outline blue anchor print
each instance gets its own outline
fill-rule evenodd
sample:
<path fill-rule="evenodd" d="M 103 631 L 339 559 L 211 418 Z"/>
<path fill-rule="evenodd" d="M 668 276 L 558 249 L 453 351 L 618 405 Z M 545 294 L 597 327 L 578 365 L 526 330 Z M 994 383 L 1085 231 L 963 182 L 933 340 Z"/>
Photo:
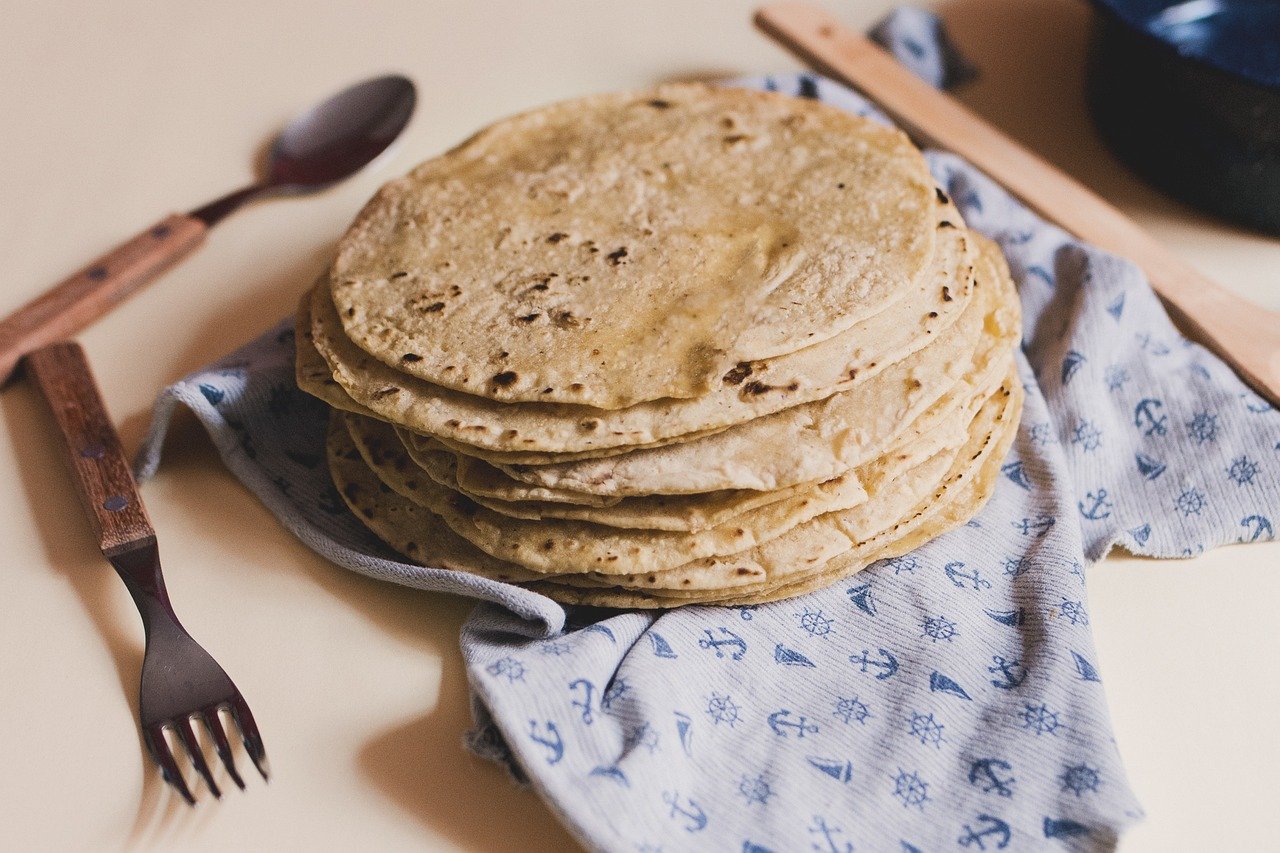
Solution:
<path fill-rule="evenodd" d="M 548 753 L 546 757 L 548 765 L 555 765 L 563 758 L 565 750 L 565 744 L 557 726 L 553 721 L 546 721 L 542 727 L 543 731 L 539 732 L 539 725 L 536 720 L 530 719 L 529 724 L 529 735 L 530 739 L 546 748 Z"/>
<path fill-rule="evenodd" d="M 1002 474 L 1015 484 L 1026 490 L 1030 490 L 1032 485 L 1026 471 L 1023 461 L 1019 460 L 1015 460 L 1006 464 L 1001 467 Z"/>
<path fill-rule="evenodd" d="M 956 588 L 971 588 L 975 590 L 990 589 L 992 584 L 981 577 L 979 571 L 975 569 L 967 573 L 962 571 L 966 566 L 965 562 L 955 561 L 946 564 L 943 568 L 947 577 Z"/>
<path fill-rule="evenodd" d="M 952 695 L 965 700 L 971 701 L 969 694 L 954 680 L 940 672 L 934 671 L 930 675 L 929 687 L 931 692 L 940 692 Z"/>
<path fill-rule="evenodd" d="M 1043 820 L 1043 833 L 1046 838 L 1064 838 L 1088 835 L 1090 831 L 1089 827 L 1075 821 L 1066 819 L 1053 819 L 1047 816 Z"/>
<path fill-rule="evenodd" d="M 975 820 L 979 827 L 977 830 L 968 824 L 964 824 L 964 833 L 958 839 L 958 844 L 963 847 L 976 846 L 978 850 L 987 850 L 986 842 L 991 839 L 996 844 L 992 849 L 1003 849 L 1008 846 L 1012 833 L 1009 824 L 991 815 L 985 814 L 979 814 Z"/>
<path fill-rule="evenodd" d="M 1246 529 L 1247 539 L 1241 538 L 1241 542 L 1255 542 L 1265 538 L 1270 540 L 1275 538 L 1274 530 L 1271 521 L 1267 517 L 1257 514 L 1253 514 L 1242 519 L 1239 524 Z"/>
<path fill-rule="evenodd" d="M 740 636 L 725 627 L 717 628 L 724 637 L 717 639 L 710 629 L 704 629 L 706 637 L 698 641 L 698 645 L 704 649 L 714 650 L 716 657 L 722 659 L 726 657 L 726 653 L 722 649 L 727 647 L 733 650 L 727 654 L 731 659 L 737 661 L 742 659 L 747 649 L 747 644 Z"/>
<path fill-rule="evenodd" d="M 1100 676 L 1093 664 L 1077 652 L 1073 650 L 1071 654 L 1073 658 L 1077 672 L 1082 680 L 1096 682 L 1101 682 Z"/>
<path fill-rule="evenodd" d="M 844 835 L 844 830 L 840 827 L 830 825 L 822 816 L 815 815 L 811 824 L 808 828 L 809 833 L 818 837 L 811 845 L 812 849 L 821 853 L 853 853 L 854 847 L 851 841 L 839 841 L 838 836 Z"/>
<path fill-rule="evenodd" d="M 1148 524 L 1145 524 L 1132 528 L 1128 531 L 1138 545 L 1141 546 L 1145 545 L 1149 538 L 1151 533 L 1151 526 Z"/>
<path fill-rule="evenodd" d="M 1011 690 L 1021 685 L 1027 676 L 1027 670 L 1022 665 L 1020 660 L 1008 660 L 1002 656 L 992 655 L 992 666 L 986 667 L 989 673 L 1000 676 L 1000 680 L 992 679 L 990 683 L 999 689 Z"/>
<path fill-rule="evenodd" d="M 1142 430 L 1144 436 L 1163 436 L 1167 434 L 1168 426 L 1168 416 L 1157 413 L 1163 406 L 1163 401 L 1153 398 L 1144 398 L 1136 405 L 1134 413 L 1134 426 Z"/>
<path fill-rule="evenodd" d="M 1056 522 L 1056 517 L 1045 515 L 1040 515 L 1033 519 L 1025 517 L 1019 521 L 1012 522 L 1013 527 L 1025 536 L 1034 534 L 1038 538 L 1043 537 Z"/>
<path fill-rule="evenodd" d="M 739 612 L 740 618 L 744 621 L 751 621 L 754 617 L 754 613 L 758 606 L 759 605 L 743 605 L 736 608 Z"/>
<path fill-rule="evenodd" d="M 704 810 L 692 799 L 684 798 L 683 804 L 678 792 L 663 792 L 663 800 L 670 808 L 669 816 L 673 819 L 683 819 L 683 827 L 685 831 L 691 834 L 705 829 L 708 822 L 708 817 Z"/>
<path fill-rule="evenodd" d="M 692 756 L 692 720 L 690 716 L 682 712 L 676 711 L 674 714 L 677 733 L 682 749 L 687 756 Z"/>
<path fill-rule="evenodd" d="M 780 664 L 792 666 L 798 666 L 816 668 L 816 666 L 809 658 L 797 651 L 787 648 L 781 644 L 777 644 L 775 648 L 775 661 Z"/>
<path fill-rule="evenodd" d="M 608 778 L 626 788 L 630 787 L 629 781 L 624 772 L 618 766 L 614 765 L 605 766 L 603 765 L 593 768 L 589 773 L 590 776 Z"/>
<path fill-rule="evenodd" d="M 1188 371 L 1199 378 L 1207 382 L 1211 379 L 1208 369 L 1203 365 L 1198 362 L 1193 362 L 1187 365 Z"/>
<path fill-rule="evenodd" d="M 984 610 L 985 614 L 996 622 L 1012 627 L 1017 627 L 1022 626 L 1025 622 L 1025 612 L 1024 608 L 1016 608 L 1018 609 L 1003 611 L 995 611 L 988 609 Z"/>
<path fill-rule="evenodd" d="M 1071 380 L 1087 360 L 1084 355 L 1074 350 L 1069 350 L 1062 363 L 1061 376 L 1061 382 L 1064 387 L 1068 385 Z"/>
<path fill-rule="evenodd" d="M 1116 321 L 1120 320 L 1122 315 L 1125 302 L 1125 295 L 1122 291 L 1106 308 L 1106 311 L 1113 316 Z"/>
<path fill-rule="evenodd" d="M 862 673 L 866 673 L 869 666 L 880 670 L 874 677 L 878 680 L 886 680 L 892 677 L 897 673 L 899 666 L 897 659 L 892 653 L 883 648 L 878 648 L 880 660 L 873 660 L 869 651 L 864 649 L 860 656 L 850 656 L 849 660 L 853 663 L 858 664 Z"/>
<path fill-rule="evenodd" d="M 797 739 L 803 739 L 808 734 L 818 733 L 819 728 L 816 724 L 808 723 L 806 716 L 799 716 L 795 722 L 788 720 L 792 713 L 789 709 L 782 709 L 769 715 L 767 719 L 768 725 L 775 735 L 785 738 L 789 737 L 790 732 L 794 732 Z"/>
<path fill-rule="evenodd" d="M 1114 507 L 1114 502 L 1110 500 L 1107 489 L 1099 487 L 1096 491 L 1087 492 L 1084 499 L 1078 502 L 1078 509 L 1083 517 L 1090 520 L 1102 520 L 1110 517 L 1111 511 Z"/>
<path fill-rule="evenodd" d="M 594 684 L 587 679 L 579 678 L 569 683 L 569 689 L 576 694 L 581 687 L 581 697 L 575 696 L 571 702 L 572 707 L 579 709 L 582 721 L 586 725 L 591 725 L 594 721 L 593 710 L 595 693 L 596 689 Z"/>
<path fill-rule="evenodd" d="M 677 659 L 678 655 L 673 649 L 667 640 L 659 634 L 651 632 L 648 635 L 652 645 L 654 654 L 656 657 L 668 659 Z"/>
<path fill-rule="evenodd" d="M 852 761 L 826 758 L 809 755 L 806 759 L 809 764 L 819 771 L 842 783 L 848 783 L 852 776 Z"/>
<path fill-rule="evenodd" d="M 1013 797 L 1013 786 L 1016 781 L 1015 777 L 1008 775 L 1002 775 L 1012 771 L 1012 765 L 1004 760 L 996 758 L 981 758 L 972 763 L 968 774 L 969 782 L 980 787 L 983 793 L 994 793 L 1001 797 L 1008 798 Z"/>
<path fill-rule="evenodd" d="M 902 853 L 924 853 L 921 849 L 904 840 L 900 840 L 900 844 Z"/>
<path fill-rule="evenodd" d="M 876 605 L 872 593 L 870 584 L 863 584 L 858 586 L 852 587 L 846 590 L 851 602 L 859 609 L 871 616 L 876 616 Z"/>
<path fill-rule="evenodd" d="M 1166 468 L 1165 464 L 1151 456 L 1140 452 L 1135 455 L 1135 459 L 1138 471 L 1146 479 L 1152 481 L 1156 480 L 1165 472 Z"/>

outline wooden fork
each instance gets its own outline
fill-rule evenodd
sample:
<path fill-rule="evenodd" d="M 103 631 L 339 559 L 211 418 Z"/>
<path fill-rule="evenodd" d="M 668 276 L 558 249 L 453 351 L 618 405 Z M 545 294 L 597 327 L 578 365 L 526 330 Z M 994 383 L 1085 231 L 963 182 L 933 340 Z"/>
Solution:
<path fill-rule="evenodd" d="M 1141 267 L 1183 331 L 1230 364 L 1247 384 L 1274 406 L 1280 407 L 1280 312 L 1265 309 L 1222 288 L 1158 242 L 1124 214 L 1072 178 L 1025 149 L 945 93 L 927 85 L 863 35 L 843 25 L 830 13 L 803 3 L 785 2 L 764 6 L 756 12 L 755 23 L 765 33 L 819 72 L 856 88 L 882 108 L 917 142 L 953 151 L 975 165 L 1040 214 L 1081 239 L 1130 260 Z"/>
<path fill-rule="evenodd" d="M 265 781 L 268 776 L 265 750 L 252 713 L 237 688 L 218 664 L 181 626 L 171 607 L 161 570 L 156 538 L 116 432 L 109 419 L 81 347 L 73 342 L 54 343 L 27 355 L 24 363 L 29 376 L 35 381 L 54 416 L 75 477 L 78 494 L 93 527 L 101 549 L 127 587 L 142 617 L 146 639 L 140 694 L 140 721 L 145 743 L 162 776 L 192 806 L 196 801 L 180 770 L 165 733 L 171 729 L 215 798 L 221 796 L 196 734 L 192 719 L 201 719 L 230 778 L 243 790 L 245 785 L 235 767 L 230 746 L 219 712 L 227 712 L 239 728 L 245 749 Z"/>

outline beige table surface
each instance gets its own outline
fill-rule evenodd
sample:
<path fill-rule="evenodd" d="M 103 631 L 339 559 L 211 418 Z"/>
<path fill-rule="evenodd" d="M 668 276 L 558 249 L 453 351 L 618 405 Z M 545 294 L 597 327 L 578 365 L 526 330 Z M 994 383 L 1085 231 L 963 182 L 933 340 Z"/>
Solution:
<path fill-rule="evenodd" d="M 161 539 L 171 593 L 186 623 L 234 676 L 258 716 L 274 767 L 274 779 L 192 811 L 172 797 L 142 755 L 134 722 L 142 633 L 124 589 L 95 553 L 34 392 L 21 383 L 0 396 L 0 526 L 6 595 L 0 620 L 0 850 L 334 850 L 561 850 L 573 845 L 539 801 L 460 748 L 469 717 L 456 637 L 469 603 L 372 582 L 329 565 L 299 544 L 224 471 L 197 427 L 188 419 L 171 438 L 165 468 L 144 492 Z M 735 74 L 795 67 L 748 25 L 751 2 L 664 0 L 638 2 L 214 0 L 208 3 L 3 1 L 0 5 L 0 228 L 5 276 L 0 312 L 6 312 L 163 213 L 196 205 L 247 179 L 254 151 L 294 110 L 352 80 L 390 69 L 409 73 L 422 85 L 419 113 L 404 143 L 385 167 L 317 198 L 266 203 L 228 220 L 194 258 L 99 323 L 82 337 L 129 449 L 138 446 L 156 390 L 243 342 L 287 314 L 356 209 L 382 180 L 443 149 L 490 119 L 548 100 L 678 76 Z M 1280 789 L 1280 631 L 1280 543 L 1228 548 L 1189 561 L 1110 560 L 1089 572 L 1089 603 L 1121 752 L 1149 817 L 1121 845 L 1128 851 L 1275 848 L 1275 795 Z M 955 0 L 942 8 L 958 40 L 988 73 L 962 97 L 987 117 L 1110 197 L 1209 274 L 1263 304 L 1280 308 L 1280 242 L 1242 233 L 1176 206 L 1135 182 L 1101 149 L 1087 123 L 1079 94 L 1086 9 L 1074 0 Z M 866 26 L 891 3 L 847 0 L 831 6 L 851 24 Z"/>

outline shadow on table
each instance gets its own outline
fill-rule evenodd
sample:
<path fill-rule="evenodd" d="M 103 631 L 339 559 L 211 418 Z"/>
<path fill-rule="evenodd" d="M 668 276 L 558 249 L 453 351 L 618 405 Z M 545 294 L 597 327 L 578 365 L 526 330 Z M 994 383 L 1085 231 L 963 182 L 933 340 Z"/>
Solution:
<path fill-rule="evenodd" d="M 141 625 L 121 581 L 99 551 L 73 487 L 70 471 L 62 452 L 55 425 L 37 391 L 26 382 L 8 392 L 3 409 L 8 433 L 22 443 L 15 455 L 19 474 L 48 564 L 70 585 L 107 649 L 115 667 L 123 701 L 128 704 L 131 720 L 138 721 L 139 686 L 144 647 Z M 159 817 L 164 822 L 190 811 L 184 801 L 168 792 L 146 753 L 139 728 L 135 725 L 132 731 L 137 744 L 140 796 L 131 837 L 135 837 Z M 68 738 L 128 737 L 125 732 L 69 731 Z"/>
<path fill-rule="evenodd" d="M 576 850 L 580 848 L 531 790 L 517 787 L 500 767 L 466 752 L 461 739 L 471 725 L 468 685 L 456 638 L 464 615 L 472 606 L 470 602 L 457 602 L 457 620 L 433 626 L 431 632 L 443 652 L 439 699 L 435 710 L 387 731 L 364 746 L 360 754 L 360 767 L 370 780 L 407 812 L 413 814 L 427 826 L 468 849 L 487 850 L 518 849 L 527 853 Z M 422 631 L 421 620 L 413 627 Z"/>

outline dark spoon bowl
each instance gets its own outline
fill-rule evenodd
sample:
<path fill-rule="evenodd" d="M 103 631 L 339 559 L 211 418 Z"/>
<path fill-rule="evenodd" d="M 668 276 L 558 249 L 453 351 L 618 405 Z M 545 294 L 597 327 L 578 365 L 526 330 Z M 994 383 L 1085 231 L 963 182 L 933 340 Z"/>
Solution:
<path fill-rule="evenodd" d="M 1135 172 L 1168 194 L 1210 213 L 1269 234 L 1280 235 L 1280 0 L 1093 0 L 1095 11 L 1090 48 L 1087 94 L 1093 118 L 1107 146 Z"/>

